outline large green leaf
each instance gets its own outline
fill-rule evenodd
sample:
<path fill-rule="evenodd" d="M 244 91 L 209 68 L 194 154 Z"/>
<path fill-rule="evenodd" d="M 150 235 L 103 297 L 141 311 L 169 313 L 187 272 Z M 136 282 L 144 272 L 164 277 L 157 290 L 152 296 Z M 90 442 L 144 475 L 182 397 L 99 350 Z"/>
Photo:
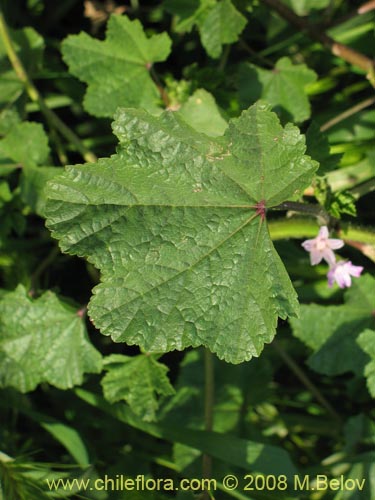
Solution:
<path fill-rule="evenodd" d="M 141 23 L 137 20 L 131 21 L 125 16 L 112 15 L 108 23 L 106 40 L 102 41 L 95 39 L 84 33 L 68 36 L 62 44 L 62 51 L 65 62 L 69 65 L 70 72 L 86 83 L 88 87 L 84 102 L 84 106 L 87 111 L 95 116 L 112 117 L 117 107 L 122 106 L 142 107 L 151 111 L 156 110 L 159 97 L 159 92 L 150 75 L 150 68 L 154 62 L 164 61 L 168 56 L 170 51 L 171 41 L 166 33 L 154 35 L 149 38 L 145 35 Z"/>
<path fill-rule="evenodd" d="M 326 306 L 313 304 L 307 305 L 301 305 L 300 319 L 291 318 L 291 322 L 294 335 L 314 350 L 314 354 L 308 360 L 309 366 L 318 372 L 330 375 L 336 375 L 351 371 L 361 375 L 368 358 L 357 344 L 357 339 L 363 330 L 372 327 L 374 323 L 373 312 L 375 308 L 374 292 L 375 288 L 375 280 L 368 274 L 353 282 L 352 287 L 345 292 L 345 304 L 337 306 Z"/>
<path fill-rule="evenodd" d="M 111 355 L 104 359 L 104 365 L 107 372 L 102 381 L 102 385 L 105 398 L 112 403 L 124 400 L 128 403 L 135 413 L 146 421 L 154 421 L 159 404 L 157 396 L 166 396 L 174 394 L 174 390 L 169 381 L 167 374 L 168 368 L 164 365 L 160 363 L 151 356 L 141 354 L 133 357 L 118 355 Z"/>
<path fill-rule="evenodd" d="M 102 283 L 96 287 L 89 308 L 90 317 L 103 334 L 112 336 L 115 341 L 141 345 L 147 351 L 161 351 L 204 345 L 227 361 L 237 363 L 259 355 L 265 342 L 273 340 L 278 317 L 285 318 L 298 312 L 297 297 L 284 267 L 272 244 L 263 215 L 263 206 L 271 207 L 298 196 L 310 181 L 318 165 L 304 154 L 305 143 L 297 128 L 289 124 L 283 129 L 276 116 L 260 103 L 230 122 L 224 137 L 212 138 L 195 131 L 170 111 L 157 118 L 139 110 L 120 110 L 113 128 L 121 143 L 117 155 L 90 165 L 69 167 L 64 175 L 49 183 L 48 222 L 63 251 L 85 257 L 102 271 Z"/>
<path fill-rule="evenodd" d="M 25 289 L 20 285 L 14 292 L 3 292 L 0 302 L 0 383 L 1 387 L 12 386 L 22 392 L 32 391 L 40 382 L 47 382 L 61 389 L 66 389 L 82 383 L 84 372 L 99 372 L 101 368 L 101 356 L 88 340 L 84 323 L 82 319 L 74 308 L 63 303 L 51 292 L 47 292 L 35 301 L 29 298 Z"/>
<path fill-rule="evenodd" d="M 273 70 L 267 70 L 249 63 L 244 64 L 241 68 L 239 78 L 239 91 L 240 99 L 245 107 L 261 98 L 273 105 L 275 110 L 279 112 L 284 119 L 301 122 L 310 117 L 310 104 L 305 89 L 306 85 L 315 81 L 317 77 L 316 73 L 308 68 L 305 64 L 293 64 L 289 58 L 283 57 L 276 64 Z"/>

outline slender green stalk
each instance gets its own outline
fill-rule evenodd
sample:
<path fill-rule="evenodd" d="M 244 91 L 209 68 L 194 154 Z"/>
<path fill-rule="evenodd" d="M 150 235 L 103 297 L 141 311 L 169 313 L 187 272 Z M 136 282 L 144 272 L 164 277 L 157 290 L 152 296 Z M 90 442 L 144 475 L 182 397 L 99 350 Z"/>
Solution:
<path fill-rule="evenodd" d="M 19 79 L 24 85 L 27 93 L 32 101 L 37 103 L 41 112 L 42 112 L 51 126 L 60 132 L 61 135 L 65 137 L 65 139 L 72 143 L 86 161 L 91 162 L 97 161 L 96 156 L 84 146 L 78 136 L 46 105 L 44 100 L 30 78 L 15 50 L 10 36 L 8 30 L 5 19 L 2 12 L 0 10 L 0 36 L 2 39 L 12 66 Z"/>
<path fill-rule="evenodd" d="M 56 258 L 60 253 L 60 250 L 58 246 L 55 246 L 42 262 L 38 266 L 33 273 L 31 277 L 31 289 L 34 290 L 38 281 L 40 277 L 43 273 Z"/>
<path fill-rule="evenodd" d="M 324 132 L 338 123 L 353 115 L 370 106 L 375 103 L 375 97 L 372 97 L 365 100 L 350 108 L 331 119 L 325 123 L 320 127 L 320 131 Z"/>
<path fill-rule="evenodd" d="M 205 431 L 213 431 L 213 421 L 214 399 L 214 392 L 215 388 L 214 381 L 214 356 L 209 349 L 205 348 L 204 351 L 204 360 L 205 382 L 205 403 L 204 407 L 205 421 Z M 203 478 L 210 479 L 212 475 L 212 457 L 204 453 L 203 457 L 202 468 Z M 204 498 L 209 499 L 209 493 L 205 491 Z"/>
<path fill-rule="evenodd" d="M 284 349 L 278 341 L 274 341 L 272 345 L 277 352 L 287 365 L 293 372 L 298 378 L 308 389 L 327 411 L 332 417 L 336 421 L 341 424 L 342 422 L 340 415 L 336 412 L 332 406 L 304 372 L 302 369 Z"/>
<path fill-rule="evenodd" d="M 168 108 L 170 103 L 169 97 L 160 79 L 153 66 L 151 65 L 149 69 L 150 75 L 152 78 L 157 88 L 161 98 L 166 108 Z"/>
<path fill-rule="evenodd" d="M 231 46 L 232 45 L 229 44 L 225 45 L 225 46 L 219 63 L 218 68 L 220 71 L 224 71 L 226 64 L 227 64 L 230 52 Z"/>

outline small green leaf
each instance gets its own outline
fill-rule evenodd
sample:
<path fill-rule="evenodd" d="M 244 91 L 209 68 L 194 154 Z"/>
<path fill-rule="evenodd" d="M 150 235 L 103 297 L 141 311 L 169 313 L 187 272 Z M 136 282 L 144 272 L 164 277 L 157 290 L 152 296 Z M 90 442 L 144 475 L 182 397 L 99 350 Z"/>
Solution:
<path fill-rule="evenodd" d="M 221 115 L 214 98 L 211 94 L 203 89 L 198 89 L 182 106 L 177 112 L 184 120 L 188 124 L 197 131 L 204 133 L 209 136 L 214 137 L 222 135 L 227 127 L 227 123 Z"/>
<path fill-rule="evenodd" d="M 357 340 L 357 342 L 364 352 L 370 356 L 371 360 L 365 367 L 364 373 L 367 378 L 367 383 L 369 391 L 375 399 L 375 331 L 373 330 L 367 329 L 361 333 Z"/>
<path fill-rule="evenodd" d="M 272 105 L 274 111 L 278 112 L 285 121 L 290 121 L 301 122 L 309 118 L 311 110 L 308 98 L 305 91 L 306 85 L 313 82 L 317 79 L 316 73 L 308 68 L 305 64 L 293 64 L 289 58 L 283 56 L 276 64 L 274 69 L 268 70 L 259 67 L 249 63 L 244 64 L 240 69 L 239 80 L 239 95 L 244 107 L 245 107 L 261 98 Z"/>
<path fill-rule="evenodd" d="M 157 410 L 159 405 L 158 396 L 168 396 L 173 394 L 174 390 L 169 381 L 167 374 L 168 368 L 164 365 L 155 360 L 152 356 L 142 354 L 134 357 L 119 355 L 112 355 L 104 359 L 104 367 L 107 372 L 102 381 L 102 385 L 105 398 L 112 403 L 125 400 L 136 414 L 146 421 L 151 421 L 155 420 Z"/>
<path fill-rule="evenodd" d="M 230 44 L 238 41 L 240 35 L 247 23 L 246 19 L 234 6 L 230 0 L 220 0 L 198 23 L 202 44 L 209 55 L 213 58 L 219 58 L 224 44 Z"/>
<path fill-rule="evenodd" d="M 112 336 L 115 341 L 139 345 L 147 352 L 161 352 L 193 346 L 204 345 L 227 361 L 237 363 L 259 355 L 265 342 L 270 342 L 276 333 L 277 317 L 285 318 L 298 312 L 298 304 L 296 294 L 284 267 L 274 248 L 265 222 L 258 214 L 257 207 L 272 207 L 288 199 L 296 199 L 310 182 L 318 164 L 305 155 L 305 143 L 297 128 L 289 124 L 283 130 L 276 116 L 260 103 L 230 122 L 224 137 L 211 138 L 192 129 L 174 113 L 167 112 L 156 118 L 140 110 L 120 110 L 113 128 L 120 141 L 117 155 L 90 165 L 69 167 L 64 175 L 49 183 L 48 224 L 65 252 L 87 257 L 102 273 L 102 283 L 96 287 L 89 308 L 90 317 L 103 334 Z"/>
<path fill-rule="evenodd" d="M 42 164 L 46 161 L 49 154 L 48 138 L 44 131 L 43 127 L 39 123 L 29 122 L 23 122 L 15 125 L 11 128 L 5 138 L 0 141 L 0 159 L 5 158 L 12 160 L 15 163 L 19 163 L 23 166 L 36 165 Z"/>
<path fill-rule="evenodd" d="M 63 41 L 62 48 L 63 58 L 68 65 L 71 73 L 87 84 L 88 88 L 84 101 L 84 107 L 91 114 L 102 117 L 112 117 L 119 106 L 141 107 L 155 112 L 158 108 L 159 93 L 150 75 L 149 70 L 153 63 L 163 61 L 167 58 L 170 52 L 171 42 L 169 36 L 165 33 L 154 35 L 149 38 L 145 35 L 141 23 L 137 20 L 131 21 L 125 16 L 112 15 L 109 19 L 105 41 L 96 40 L 85 33 L 69 36 Z"/>
<path fill-rule="evenodd" d="M 0 387 L 12 386 L 22 392 L 29 392 L 42 382 L 47 382 L 61 389 L 66 389 L 82 383 L 84 372 L 97 373 L 101 371 L 101 356 L 88 340 L 84 323 L 75 310 L 61 301 L 51 292 L 47 292 L 35 301 L 29 298 L 25 289 L 20 284 L 14 292 L 4 292 L 0 301 Z"/>
<path fill-rule="evenodd" d="M 186 32 L 191 30 L 193 26 L 197 26 L 199 31 L 202 44 L 208 54 L 213 58 L 219 58 L 222 52 L 223 45 L 236 42 L 247 23 L 246 18 L 238 11 L 230 0 L 196 0 L 192 1 L 170 0 L 166 0 L 165 5 L 166 9 L 179 17 L 175 29 L 179 32 Z"/>
<path fill-rule="evenodd" d="M 357 340 L 361 332 L 366 328 L 370 328 L 373 324 L 374 320 L 372 315 L 375 308 L 374 298 L 375 282 L 374 278 L 367 274 L 353 282 L 352 287 L 345 292 L 345 304 L 337 306 L 326 306 L 313 304 L 307 305 L 301 305 L 300 319 L 291 318 L 291 322 L 294 335 L 314 350 L 314 354 L 308 359 L 308 365 L 316 371 L 329 375 L 337 375 L 350 371 L 362 375 L 364 367 L 368 359 L 364 352 L 359 348 Z"/>
<path fill-rule="evenodd" d="M 343 214 L 347 214 L 352 216 L 356 215 L 356 197 L 348 191 L 334 192 L 331 187 L 326 178 L 321 177 L 317 177 L 315 184 L 314 194 L 319 203 L 323 206 L 326 211 L 334 217 L 340 219 Z"/>
<path fill-rule="evenodd" d="M 21 119 L 18 113 L 14 108 L 10 108 L 6 107 L 0 111 L 0 136 L 5 136 L 10 130 L 13 127 L 17 124 L 20 123 Z"/>

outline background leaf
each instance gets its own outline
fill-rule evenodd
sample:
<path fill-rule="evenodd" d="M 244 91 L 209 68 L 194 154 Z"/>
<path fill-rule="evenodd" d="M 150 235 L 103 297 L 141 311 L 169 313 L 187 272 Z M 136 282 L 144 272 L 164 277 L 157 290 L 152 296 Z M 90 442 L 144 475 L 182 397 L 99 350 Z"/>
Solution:
<path fill-rule="evenodd" d="M 308 98 L 306 94 L 306 86 L 316 81 L 317 77 L 316 73 L 310 69 L 304 64 L 293 64 L 289 58 L 284 57 L 279 59 L 272 70 L 267 70 L 249 63 L 244 64 L 240 69 L 239 78 L 239 97 L 244 106 L 248 106 L 257 100 L 262 99 L 269 103 L 273 106 L 273 110 L 279 114 L 284 121 L 290 121 L 301 122 L 310 117 L 310 106 Z"/>
<path fill-rule="evenodd" d="M 1 387 L 12 386 L 22 392 L 32 391 L 40 382 L 47 382 L 61 389 L 66 389 L 82 382 L 84 372 L 98 373 L 101 369 L 101 355 L 88 341 L 85 327 L 83 321 L 72 307 L 68 306 L 62 302 L 51 292 L 47 292 L 35 301 L 29 298 L 25 289 L 21 285 L 13 292 L 4 292 L 0 301 L 0 357 L 1 361 L 0 376 L 0 383 Z"/>
<path fill-rule="evenodd" d="M 141 23 L 137 20 L 131 21 L 125 16 L 112 15 L 109 20 L 107 30 L 106 40 L 102 41 L 94 39 L 85 33 L 77 35 L 71 35 L 65 39 L 62 45 L 63 56 L 71 72 L 81 80 L 88 84 L 87 92 L 84 101 L 84 107 L 91 114 L 102 117 L 112 117 L 118 106 L 142 107 L 155 112 L 158 108 L 159 93 L 150 75 L 149 70 L 153 63 L 163 61 L 169 56 L 171 42 L 169 36 L 165 33 L 153 35 L 149 38 L 145 35 Z"/>
<path fill-rule="evenodd" d="M 211 94 L 203 89 L 198 89 L 181 107 L 177 112 L 184 120 L 188 124 L 197 131 L 212 137 L 223 135 L 225 130 L 227 127 L 227 122 L 221 115 L 215 100 Z"/>
<path fill-rule="evenodd" d="M 337 306 L 326 306 L 313 304 L 300 306 L 301 310 L 300 319 L 292 318 L 291 322 L 294 335 L 314 350 L 314 354 L 308 359 L 308 365 L 316 371 L 329 375 L 336 375 L 351 371 L 362 375 L 364 366 L 368 358 L 358 346 L 357 339 L 361 332 L 365 329 L 373 326 L 374 320 L 372 313 L 375 308 L 374 295 L 375 279 L 368 274 L 363 276 L 358 281 L 354 281 L 352 287 L 345 292 L 345 304 Z M 324 328 L 319 327 L 324 324 Z"/>
<path fill-rule="evenodd" d="M 199 31 L 202 44 L 209 56 L 213 58 L 219 58 L 222 53 L 223 45 L 236 42 L 247 23 L 246 19 L 236 8 L 230 0 L 197 0 L 191 1 L 171 0 L 167 0 L 164 5 L 168 11 L 178 16 L 178 20 L 176 26 L 176 31 L 183 32 L 190 31 L 195 24 Z"/>
<path fill-rule="evenodd" d="M 23 122 L 14 125 L 0 142 L 0 161 L 4 161 L 7 159 L 26 167 L 30 165 L 38 165 L 42 164 L 46 161 L 49 154 L 48 138 L 41 124 L 32 122 Z"/>
<path fill-rule="evenodd" d="M 370 356 L 371 360 L 365 367 L 364 373 L 367 378 L 367 385 L 371 394 L 375 399 L 375 331 L 373 330 L 367 329 L 358 336 L 357 342 L 364 352 Z"/>
<path fill-rule="evenodd" d="M 158 396 L 168 396 L 173 394 L 174 390 L 170 383 L 167 374 L 168 368 L 149 355 L 142 354 L 132 357 L 120 355 L 113 355 L 109 356 L 104 359 L 104 367 L 107 372 L 101 382 L 103 389 L 105 398 L 112 403 L 125 400 L 136 414 L 146 421 L 151 421 L 155 420 L 157 410 L 159 405 Z"/>

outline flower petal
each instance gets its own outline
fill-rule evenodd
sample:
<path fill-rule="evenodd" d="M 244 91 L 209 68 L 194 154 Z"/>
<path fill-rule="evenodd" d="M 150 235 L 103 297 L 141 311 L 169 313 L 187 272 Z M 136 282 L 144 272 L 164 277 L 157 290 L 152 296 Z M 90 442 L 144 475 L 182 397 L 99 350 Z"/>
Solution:
<path fill-rule="evenodd" d="M 344 241 L 340 239 L 328 239 L 327 242 L 328 246 L 332 249 L 338 249 L 343 247 L 344 245 Z"/>

